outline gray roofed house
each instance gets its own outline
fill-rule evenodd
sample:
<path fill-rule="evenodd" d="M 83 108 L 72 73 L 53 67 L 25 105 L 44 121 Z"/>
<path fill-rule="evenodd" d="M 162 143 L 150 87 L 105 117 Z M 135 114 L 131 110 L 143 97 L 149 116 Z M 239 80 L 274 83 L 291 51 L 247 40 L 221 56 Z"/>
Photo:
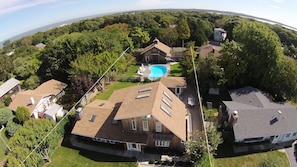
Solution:
<path fill-rule="evenodd" d="M 8 95 L 12 95 L 11 94 L 19 92 L 21 89 L 19 83 L 20 85 L 20 81 L 14 78 L 11 78 L 8 80 L 0 86 L 0 98 L 1 100 L 5 98 L 7 94 Z"/>
<path fill-rule="evenodd" d="M 232 101 L 222 101 L 226 107 L 226 111 L 228 114 L 228 121 L 230 125 L 233 129 L 234 134 L 235 142 L 251 143 L 256 142 L 268 141 L 273 144 L 278 143 L 296 140 L 297 138 L 297 126 L 296 122 L 297 114 L 297 109 L 293 106 L 287 103 L 280 103 L 274 102 L 270 99 L 268 94 L 258 89 L 251 87 L 244 87 L 244 88 L 233 90 L 229 92 L 232 99 Z"/>

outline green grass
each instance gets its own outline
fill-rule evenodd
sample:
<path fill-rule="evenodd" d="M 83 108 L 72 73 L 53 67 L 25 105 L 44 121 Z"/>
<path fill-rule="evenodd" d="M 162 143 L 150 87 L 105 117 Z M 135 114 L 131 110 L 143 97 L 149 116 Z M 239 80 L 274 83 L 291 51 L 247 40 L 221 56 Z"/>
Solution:
<path fill-rule="evenodd" d="M 6 156 L 5 154 L 6 150 L 6 147 L 4 142 L 0 139 L 0 144 L 1 142 L 0 147 L 0 162 L 3 161 Z M 5 140 L 3 141 L 8 142 L 8 139 L 5 134 L 5 130 L 4 128 L 1 132 L 1 137 Z"/>
<path fill-rule="evenodd" d="M 58 146 L 55 151 L 51 158 L 51 163 L 45 165 L 45 167 L 58 167 L 63 166 L 80 167 L 85 166 L 85 167 L 89 166 L 90 167 L 96 166 L 113 167 L 136 167 L 137 163 L 133 160 L 128 158 L 114 156 L 95 152 L 86 150 L 79 150 L 66 147 L 62 146 Z"/>
<path fill-rule="evenodd" d="M 170 72 L 169 76 L 180 77 L 182 76 L 182 68 L 179 63 L 177 64 L 170 65 Z"/>
<path fill-rule="evenodd" d="M 110 85 L 106 86 L 106 88 L 103 92 L 99 92 L 96 97 L 96 99 L 107 100 L 108 100 L 108 99 L 115 90 L 127 87 L 133 86 L 138 84 L 139 83 L 123 82 L 115 82 Z"/>
<path fill-rule="evenodd" d="M 128 69 L 126 73 L 125 72 L 124 76 L 134 76 L 137 72 L 137 71 L 140 66 L 138 65 L 130 65 L 132 66 L 128 67 Z"/>
<path fill-rule="evenodd" d="M 261 153 L 257 153 L 239 156 L 234 157 L 220 158 L 215 158 L 213 163 L 215 167 L 239 167 L 237 166 L 244 167 L 255 167 L 259 166 L 260 163 L 267 159 L 269 160 L 273 160 L 273 162 L 277 162 L 279 163 L 278 166 L 286 167 L 290 167 L 286 154 L 278 151 L 276 150 L 277 151 L 272 151 Z"/>

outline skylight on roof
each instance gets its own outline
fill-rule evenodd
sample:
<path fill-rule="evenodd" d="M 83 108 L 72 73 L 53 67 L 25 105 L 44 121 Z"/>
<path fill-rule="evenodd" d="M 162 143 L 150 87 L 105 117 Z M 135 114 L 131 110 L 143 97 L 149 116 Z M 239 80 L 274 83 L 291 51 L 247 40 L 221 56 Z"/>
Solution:
<path fill-rule="evenodd" d="M 160 107 L 167 115 L 171 117 L 171 112 L 162 105 L 160 105 Z"/>
<path fill-rule="evenodd" d="M 152 87 L 149 87 L 141 89 L 137 92 L 144 92 L 152 90 Z"/>
<path fill-rule="evenodd" d="M 274 118 L 271 120 L 270 121 L 270 125 L 272 125 L 278 121 L 278 118 L 274 117 L 276 118 Z"/>
<path fill-rule="evenodd" d="M 163 93 L 168 99 L 172 101 L 173 99 L 167 92 L 163 91 Z"/>
<path fill-rule="evenodd" d="M 170 104 L 163 96 L 162 100 L 168 107 L 172 108 L 172 104 Z"/>
<path fill-rule="evenodd" d="M 96 117 L 96 115 L 91 115 L 89 119 L 90 122 L 94 122 L 94 121 Z"/>
<path fill-rule="evenodd" d="M 136 99 L 139 99 L 149 97 L 150 95 L 148 92 L 147 94 L 143 94 L 136 96 Z"/>

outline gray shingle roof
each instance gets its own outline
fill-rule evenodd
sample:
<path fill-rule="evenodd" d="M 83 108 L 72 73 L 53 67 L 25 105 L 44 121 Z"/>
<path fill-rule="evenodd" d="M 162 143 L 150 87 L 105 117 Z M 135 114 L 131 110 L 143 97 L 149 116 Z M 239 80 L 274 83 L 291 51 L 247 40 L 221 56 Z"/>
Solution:
<path fill-rule="evenodd" d="M 14 78 L 10 78 L 12 79 L 7 80 L 5 83 L 0 86 L 0 97 L 2 97 L 4 95 L 20 83 L 20 81 Z"/>
<path fill-rule="evenodd" d="M 276 103 L 270 100 L 269 96 L 265 93 L 256 88 L 248 87 L 238 89 L 236 90 L 230 91 L 230 95 L 233 101 L 225 101 L 223 102 L 229 110 L 229 112 L 238 111 L 238 116 L 237 123 L 233 127 L 235 139 L 239 139 L 270 136 L 295 132 L 297 131 L 297 126 L 296 122 L 297 114 L 297 109 L 291 105 L 287 103 Z"/>

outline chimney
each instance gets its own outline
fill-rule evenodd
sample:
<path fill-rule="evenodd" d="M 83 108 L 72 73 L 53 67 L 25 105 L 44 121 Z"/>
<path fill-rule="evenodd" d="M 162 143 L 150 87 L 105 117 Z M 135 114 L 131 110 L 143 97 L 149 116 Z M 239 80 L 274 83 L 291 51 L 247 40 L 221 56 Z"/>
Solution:
<path fill-rule="evenodd" d="M 229 124 L 232 128 L 235 124 L 236 125 L 238 118 L 238 111 L 236 110 L 234 110 L 230 116 L 229 120 Z"/>
<path fill-rule="evenodd" d="M 76 120 L 81 120 L 83 116 L 84 112 L 82 107 L 80 107 L 76 109 Z"/>
<path fill-rule="evenodd" d="M 30 104 L 33 105 L 35 104 L 35 101 L 33 97 L 30 97 Z"/>

